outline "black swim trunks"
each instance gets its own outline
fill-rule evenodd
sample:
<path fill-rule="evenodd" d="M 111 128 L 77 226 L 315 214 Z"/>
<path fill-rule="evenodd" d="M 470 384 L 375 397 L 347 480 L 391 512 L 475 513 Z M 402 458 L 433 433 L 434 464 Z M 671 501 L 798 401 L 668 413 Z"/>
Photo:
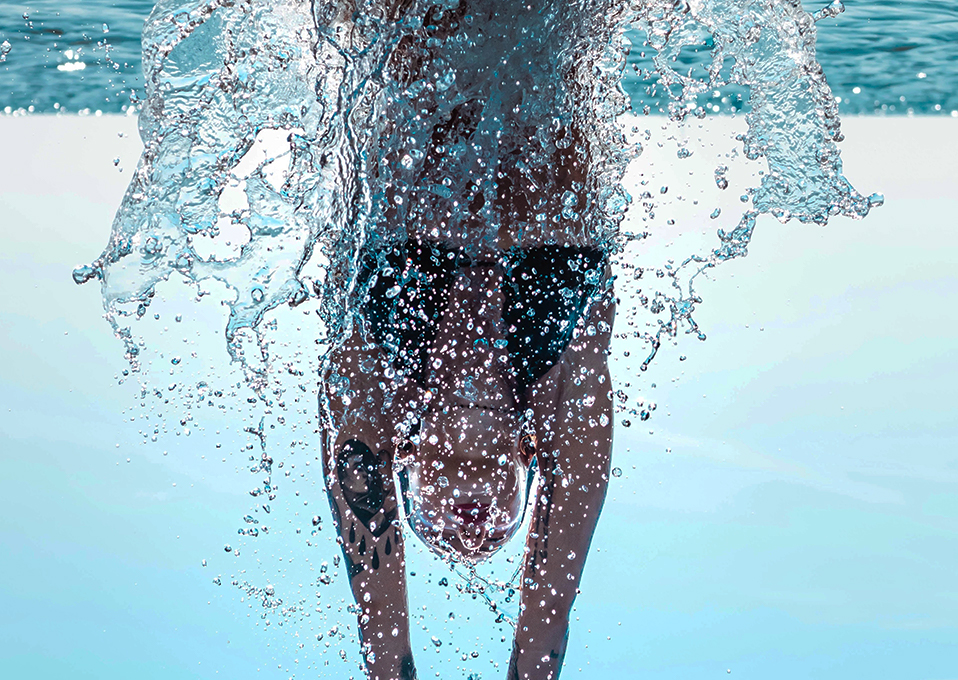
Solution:
<path fill-rule="evenodd" d="M 606 255 L 598 249 L 548 245 L 524 250 L 517 249 L 504 253 L 497 262 L 505 273 L 503 318 L 508 354 L 520 394 L 544 375 L 559 359 L 571 341 L 574 328 L 584 313 L 589 301 L 605 282 Z M 375 342 L 392 356 L 395 364 L 407 371 L 412 378 L 424 385 L 428 351 L 448 302 L 450 289 L 459 269 L 489 262 L 473 262 L 463 252 L 437 243 L 411 241 L 392 248 L 383 257 L 384 263 L 374 256 L 366 257 L 360 283 L 367 289 L 363 307 L 366 328 Z"/>

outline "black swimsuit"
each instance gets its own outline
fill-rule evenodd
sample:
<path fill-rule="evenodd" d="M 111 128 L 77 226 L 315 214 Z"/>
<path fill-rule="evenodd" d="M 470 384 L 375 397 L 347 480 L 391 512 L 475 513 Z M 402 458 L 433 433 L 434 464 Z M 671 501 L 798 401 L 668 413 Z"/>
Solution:
<path fill-rule="evenodd" d="M 497 262 L 473 261 L 461 251 L 433 242 L 407 242 L 385 252 L 382 267 L 375 256 L 366 257 L 361 282 L 367 289 L 363 310 L 368 332 L 376 343 L 394 357 L 395 364 L 404 368 L 412 378 L 424 386 L 428 350 L 448 302 L 450 288 L 460 268 L 482 264 L 500 264 L 505 274 L 503 320 L 509 358 L 520 393 L 543 376 L 559 359 L 571 341 L 574 328 L 584 313 L 588 303 L 605 281 L 606 255 L 597 249 L 554 245 L 505 252 Z"/>

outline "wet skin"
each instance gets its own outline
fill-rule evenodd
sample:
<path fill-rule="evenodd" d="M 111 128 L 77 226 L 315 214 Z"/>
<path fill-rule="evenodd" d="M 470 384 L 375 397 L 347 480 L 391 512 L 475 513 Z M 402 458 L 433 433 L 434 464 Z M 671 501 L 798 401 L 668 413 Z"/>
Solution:
<path fill-rule="evenodd" d="M 556 680 L 568 641 L 569 617 L 608 484 L 612 438 L 612 400 L 607 358 L 615 307 L 611 287 L 591 301 L 566 350 L 546 374 L 518 394 L 495 341 L 506 336 L 501 326 L 503 272 L 492 265 L 461 269 L 426 360 L 431 369 L 425 387 L 403 374 L 363 330 L 363 319 L 356 319 L 352 334 L 327 358 L 322 383 L 324 478 L 359 613 L 359 625 L 370 680 L 392 680 L 416 677 L 410 642 L 403 526 L 399 522 L 399 494 L 390 471 L 397 457 L 413 459 L 409 469 L 423 478 L 416 487 L 434 489 L 424 499 L 424 509 L 443 521 L 437 540 L 469 559 L 498 547 L 508 536 L 493 530 L 481 536 L 486 518 L 500 508 L 515 513 L 516 485 L 535 456 L 540 481 L 526 519 L 526 558 L 521 579 L 520 609 L 507 680 Z M 588 151 L 580 134 L 572 128 L 558 131 L 556 149 L 548 167 L 524 167 L 521 157 L 499 159 L 494 206 L 499 221 L 496 250 L 550 244 L 591 246 L 584 223 L 558 218 L 564 207 L 559 199 L 571 190 L 578 196 L 575 213 L 582 209 L 582 190 L 587 184 Z M 516 437 L 499 453 L 507 457 L 506 475 L 496 477 L 496 466 L 457 446 L 443 448 L 449 437 L 412 447 L 400 426 L 410 414 L 426 423 L 430 412 L 469 405 L 504 413 L 529 412 L 536 448 L 521 447 Z M 474 133 L 482 102 L 473 99 L 459 107 L 445 124 L 437 127 L 424 164 L 422 185 L 430 184 L 429 173 L 442 166 L 443 147 L 449 138 L 466 139 Z M 454 197 L 468 207 L 464 223 L 436 225 L 405 224 L 411 240 L 438 228 L 436 239 L 451 247 L 468 245 L 471 232 L 484 233 L 482 195 Z M 416 80 L 423 50 L 403 42 L 392 65 L 397 79 Z M 466 377 L 480 385 L 480 396 L 463 397 Z M 442 462 L 450 485 L 441 488 L 433 463 Z M 445 13 L 449 23 L 466 11 Z M 452 497 L 454 479 L 462 495 Z M 533 219 L 541 212 L 546 221 Z"/>
<path fill-rule="evenodd" d="M 557 679 L 568 638 L 569 616 L 608 483 L 612 435 L 612 404 L 607 359 L 615 303 L 610 290 L 591 303 L 562 359 L 524 394 L 537 441 L 535 454 L 541 479 L 526 533 L 527 555 L 523 573 L 520 611 L 508 679 Z M 359 623 L 363 644 L 375 657 L 367 656 L 368 677 L 380 680 L 415 677 L 409 635 L 403 528 L 398 521 L 399 496 L 390 472 L 398 444 L 404 444 L 396 429 L 407 411 L 421 408 L 427 400 L 443 400 L 447 395 L 433 394 L 411 380 L 385 378 L 394 368 L 377 345 L 367 341 L 358 329 L 329 360 L 324 382 L 328 386 L 323 458 L 328 493 L 348 569 L 351 587 L 361 610 Z M 451 509 L 453 516 L 489 510 L 488 497 L 458 499 Z M 441 352 L 450 336 L 459 331 L 451 314 L 442 321 L 454 330 L 439 334 L 430 349 L 430 358 L 450 358 Z M 442 536 L 469 556 L 469 548 L 451 528 Z M 331 385 L 348 378 L 348 390 L 339 394 Z M 484 357 L 458 355 L 469 366 Z M 397 451 L 404 457 L 417 452 L 408 448 Z M 427 463 L 433 453 L 419 451 Z M 456 383 L 451 379 L 446 385 L 451 391 Z"/>

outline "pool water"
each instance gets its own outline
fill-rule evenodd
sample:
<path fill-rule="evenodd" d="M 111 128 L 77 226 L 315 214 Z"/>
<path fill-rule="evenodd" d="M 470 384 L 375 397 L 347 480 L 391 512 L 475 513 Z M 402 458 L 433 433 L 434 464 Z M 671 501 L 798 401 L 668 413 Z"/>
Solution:
<path fill-rule="evenodd" d="M 0 2 L 0 44 L 9 43 L 9 48 L 0 47 L 0 111 L 67 112 L 125 112 L 143 93 L 140 59 L 140 30 L 154 3 L 149 0 L 34 0 L 33 2 Z M 958 6 L 950 0 L 846 0 L 844 14 L 819 22 L 819 58 L 844 114 L 958 114 Z M 648 83 L 630 71 L 625 82 L 637 110 L 646 105 L 656 111 L 665 104 L 665 94 L 647 92 Z M 730 112 L 742 107 L 742 92 L 732 89 L 716 93 L 708 102 L 711 111 Z M 633 32 L 632 66 L 650 67 L 642 55 L 642 36 Z M 690 51 L 679 58 L 688 68 L 699 64 L 703 55 Z M 825 2 L 804 2 L 806 9 L 813 12 L 827 6 Z"/>
<path fill-rule="evenodd" d="M 885 190 L 886 205 L 861 222 L 838 217 L 826 229 L 762 218 L 748 257 L 728 263 L 703 292 L 705 344 L 686 336 L 650 367 L 644 385 L 660 406 L 649 421 L 616 430 L 614 461 L 624 474 L 613 479 L 577 604 L 563 679 L 652 678 L 659 680 L 848 680 L 852 678 L 952 679 L 958 626 L 953 570 L 958 557 L 958 421 L 952 416 L 958 397 L 958 320 L 954 217 L 958 208 L 958 121 L 868 117 L 846 121 L 845 170 L 865 187 Z M 72 282 L 70 268 L 100 247 L 140 151 L 133 118 L 25 116 L 0 119 L 0 149 L 20 163 L 0 162 L 0 212 L 8 228 L 0 232 L 0 337 L 0 461 L 4 465 L 7 517 L 0 525 L 1 677 L 171 680 L 181 678 L 358 679 L 355 624 L 344 641 L 329 632 L 350 619 L 345 578 L 315 586 L 321 563 L 337 556 L 321 480 L 284 479 L 268 537 L 237 536 L 258 480 L 246 467 L 244 417 L 197 410 L 189 437 L 166 410 L 168 432 L 153 444 L 154 416 L 140 405 L 138 381 L 116 382 L 126 365 L 103 319 L 99 290 Z M 425 679 L 502 678 L 509 648 L 490 611 L 457 590 L 447 568 L 417 554 L 411 586 L 416 608 L 414 639 Z M 157 305 L 145 321 L 159 335 L 168 326 L 166 359 L 155 356 L 154 376 L 163 388 L 213 364 L 222 382 L 242 380 L 222 351 L 222 307 L 209 299 L 180 322 Z M 305 599 L 306 609 L 285 618 L 231 582 L 273 584 L 286 609 Z M 613 376 L 620 383 L 634 377 L 636 352 L 622 341 L 614 348 Z M 711 175 L 701 147 L 689 160 L 672 161 L 676 178 L 696 162 Z M 272 434 L 278 448 L 315 437 L 302 430 Z M 298 448 L 280 457 L 300 471 L 307 452 Z M 310 517 L 323 514 L 323 532 L 313 539 Z M 184 307 L 193 295 L 177 285 Z M 226 542 L 243 554 L 224 553 Z"/>
<path fill-rule="evenodd" d="M 649 422 L 618 410 L 614 477 L 577 607 L 567 677 L 758 678 L 951 677 L 957 624 L 951 566 L 958 552 L 954 404 L 958 318 L 948 300 L 954 293 L 955 133 L 956 10 L 944 2 L 856 2 L 820 26 L 820 58 L 844 113 L 938 114 L 938 119 L 854 118 L 845 125 L 844 169 L 863 191 L 885 190 L 887 204 L 863 222 L 836 215 L 829 229 L 760 217 L 751 253 L 701 282 L 703 343 L 683 333 L 646 372 L 639 372 L 644 348 L 623 334 L 612 348 L 613 381 L 659 406 Z M 15 677 L 246 677 L 357 677 L 357 646 L 343 578 L 319 579 L 339 559 L 319 475 L 301 473 L 315 458 L 315 394 L 305 381 L 269 438 L 284 489 L 271 508 L 261 505 L 261 468 L 246 461 L 263 443 L 264 423 L 236 364 L 229 365 L 223 347 L 224 305 L 192 305 L 193 290 L 171 279 L 139 326 L 154 331 L 142 372 L 128 378 L 119 343 L 103 324 L 97 286 L 73 286 L 69 269 L 97 253 L 141 151 L 133 116 L 10 116 L 0 119 L 0 149 L 17 161 L 0 164 L 0 214 L 6 216 L 0 273 L 7 294 L 0 304 L 0 348 L 8 359 L 0 378 L 0 458 L 18 480 L 8 486 L 11 518 L 0 527 L 0 546 L 12 548 L 0 568 L 9 613 L 0 626 L 0 662 Z M 150 2 L 4 3 L 0 9 L 0 111 L 133 113 L 140 94 L 139 32 Z M 710 248 L 717 228 L 732 228 L 742 207 L 735 184 L 759 181 L 730 143 L 744 128 L 743 117 L 695 121 L 676 131 L 660 116 L 636 120 L 658 132 L 624 184 L 635 197 L 654 179 L 657 224 L 702 225 Z M 510 631 L 491 624 L 490 611 L 421 550 L 409 558 L 421 677 L 501 677 Z M 304 306 L 283 316 L 279 328 L 299 339 L 270 349 L 315 358 L 315 316 Z M 636 35 L 627 84 L 635 108 L 661 112 L 667 103 L 640 72 L 649 67 Z M 740 109 L 744 93 L 731 88 L 699 96 L 711 113 Z M 677 71 L 700 69 L 708 44 L 679 54 Z M 668 257 L 688 247 L 667 229 L 652 228 Z M 236 392 L 204 400 L 210 375 Z M 654 218 L 635 209 L 623 226 L 639 232 Z M 718 186 L 727 168 L 733 190 Z"/>

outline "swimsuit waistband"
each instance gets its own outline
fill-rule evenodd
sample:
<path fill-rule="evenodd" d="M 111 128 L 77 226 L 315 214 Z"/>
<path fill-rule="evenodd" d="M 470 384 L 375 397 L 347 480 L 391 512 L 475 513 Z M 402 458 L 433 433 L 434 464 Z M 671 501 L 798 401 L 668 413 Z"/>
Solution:
<path fill-rule="evenodd" d="M 560 358 L 571 340 L 575 327 L 584 314 L 590 300 L 606 281 L 607 255 L 599 249 L 551 245 L 504 251 L 499 259 L 471 257 L 463 248 L 453 248 L 433 241 L 409 241 L 365 256 L 360 283 L 365 295 L 362 305 L 366 327 L 375 342 L 393 357 L 394 365 L 406 369 L 412 378 L 425 386 L 428 352 L 449 299 L 451 286 L 458 271 L 464 268 L 486 265 L 502 267 L 504 276 L 502 320 L 511 367 L 520 395 L 547 372 Z"/>

